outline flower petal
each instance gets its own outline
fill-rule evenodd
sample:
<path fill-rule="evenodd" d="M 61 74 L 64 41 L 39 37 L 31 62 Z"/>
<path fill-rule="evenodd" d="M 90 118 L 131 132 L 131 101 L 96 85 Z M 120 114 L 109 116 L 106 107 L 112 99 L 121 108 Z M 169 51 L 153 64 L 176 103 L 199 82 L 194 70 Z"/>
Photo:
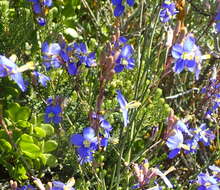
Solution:
<path fill-rule="evenodd" d="M 116 91 L 117 95 L 117 99 L 121 108 L 122 109 L 126 109 L 127 102 L 122 94 L 120 90 L 118 90 Z"/>
<path fill-rule="evenodd" d="M 184 60 L 182 59 L 178 59 L 174 65 L 174 69 L 173 67 L 174 72 L 176 72 L 178 74 L 182 72 L 184 68 L 185 64 Z"/>
<path fill-rule="evenodd" d="M 173 159 L 180 151 L 180 149 L 176 148 L 178 149 L 174 149 L 169 153 L 168 158 Z"/>
<path fill-rule="evenodd" d="M 114 12 L 114 16 L 118 17 L 122 15 L 124 11 L 125 7 L 123 5 L 119 4 L 115 7 Z"/>
<path fill-rule="evenodd" d="M 70 139 L 70 141 L 73 145 L 78 146 L 82 146 L 83 145 L 84 137 L 80 134 L 73 134 Z"/>
<path fill-rule="evenodd" d="M 179 44 L 177 44 L 173 46 L 172 49 L 172 55 L 175 59 L 179 59 L 183 53 L 183 47 Z"/>
<path fill-rule="evenodd" d="M 89 127 L 85 128 L 83 130 L 83 137 L 86 139 L 91 141 L 95 136 L 95 130 L 93 128 Z"/>

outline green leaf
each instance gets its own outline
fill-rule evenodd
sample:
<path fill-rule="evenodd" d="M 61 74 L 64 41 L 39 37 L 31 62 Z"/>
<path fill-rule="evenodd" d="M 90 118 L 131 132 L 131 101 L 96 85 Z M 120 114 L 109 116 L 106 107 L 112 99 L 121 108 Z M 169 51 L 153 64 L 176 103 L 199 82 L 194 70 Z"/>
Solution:
<path fill-rule="evenodd" d="M 40 154 L 40 156 L 39 156 L 44 166 L 45 164 L 46 166 L 47 158 L 46 154 Z"/>
<path fill-rule="evenodd" d="M 44 154 L 46 158 L 46 165 L 48 165 L 50 167 L 55 167 L 56 166 L 58 162 L 56 158 L 56 157 L 51 154 Z"/>
<path fill-rule="evenodd" d="M 4 139 L 0 139 L 0 150 L 2 150 L 2 152 L 10 152 L 12 150 L 12 146 L 8 141 Z"/>
<path fill-rule="evenodd" d="M 27 121 L 29 118 L 31 112 L 29 108 L 27 107 L 21 107 L 16 114 L 16 118 L 15 116 L 16 120 L 16 121 L 23 120 Z"/>
<path fill-rule="evenodd" d="M 22 152 L 29 157 L 33 159 L 34 159 L 38 158 L 41 152 L 39 147 L 37 145 L 23 141 L 22 140 L 19 144 Z"/>
<path fill-rule="evenodd" d="M 44 152 L 49 152 L 53 151 L 57 148 L 58 144 L 56 141 L 52 140 L 49 140 L 45 142 L 44 147 Z"/>
<path fill-rule="evenodd" d="M 35 142 L 33 141 L 33 137 L 27 134 L 23 134 L 24 135 L 21 135 L 20 139 L 22 140 L 20 141 L 31 143 Z"/>
<path fill-rule="evenodd" d="M 17 126 L 21 128 L 30 128 L 32 124 L 30 122 L 21 120 L 17 122 Z"/>
<path fill-rule="evenodd" d="M 54 134 L 54 129 L 52 125 L 48 124 L 41 124 L 41 126 L 40 127 L 45 131 L 47 136 L 50 136 Z"/>
<path fill-rule="evenodd" d="M 14 121 L 15 121 L 15 118 L 16 114 L 20 108 L 20 105 L 16 103 L 12 103 L 11 105 L 10 103 L 8 110 L 6 112 L 10 118 L 11 119 Z"/>
<path fill-rule="evenodd" d="M 50 167 L 55 167 L 56 166 L 58 162 L 56 158 L 56 157 L 51 154 L 41 154 L 40 157 L 42 161 L 43 164 L 46 165 Z"/>
<path fill-rule="evenodd" d="M 14 176 L 17 176 L 15 177 L 21 180 L 25 180 L 29 178 L 28 177 L 26 174 L 27 174 L 25 167 L 22 165 L 20 164 L 16 166 L 14 172 Z"/>
<path fill-rule="evenodd" d="M 12 97 L 16 98 L 19 94 L 19 92 L 17 88 L 9 87 L 5 87 L 4 90 L 4 95 L 7 96 L 11 95 Z"/>
<path fill-rule="evenodd" d="M 43 137 L 47 136 L 46 135 L 46 131 L 43 129 L 39 127 L 35 127 L 34 130 L 37 136 L 42 138 Z"/>
<path fill-rule="evenodd" d="M 76 6 L 81 5 L 80 0 L 73 0 L 71 1 L 72 5 L 72 6 Z"/>
<path fill-rule="evenodd" d="M 4 12 L 8 11 L 9 7 L 9 1 L 7 1 L 3 0 L 5 1 L 0 1 L 0 9 L 3 13 Z"/>
<path fill-rule="evenodd" d="M 64 34 L 71 36 L 73 38 L 79 38 L 79 35 L 75 29 L 71 28 L 68 28 L 64 30 Z"/>

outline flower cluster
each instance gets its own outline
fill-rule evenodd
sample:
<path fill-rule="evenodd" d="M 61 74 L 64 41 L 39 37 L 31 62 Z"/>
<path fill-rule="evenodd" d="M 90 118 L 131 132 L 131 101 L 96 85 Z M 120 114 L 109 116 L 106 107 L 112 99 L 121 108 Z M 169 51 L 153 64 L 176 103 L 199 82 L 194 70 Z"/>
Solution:
<path fill-rule="evenodd" d="M 171 160 L 173 158 L 181 151 L 182 147 L 184 149 L 186 154 L 191 153 L 195 153 L 199 148 L 198 144 L 199 142 L 203 144 L 205 146 L 209 146 L 211 142 L 215 139 L 215 136 L 213 132 L 208 128 L 206 124 L 202 124 L 198 127 L 188 129 L 188 127 L 184 122 L 180 121 L 179 121 L 174 125 L 172 132 L 171 130 L 170 135 L 167 140 L 166 143 L 170 151 L 170 152 L 168 156 Z"/>
<path fill-rule="evenodd" d="M 55 124 L 59 124 L 60 123 L 62 119 L 61 115 L 62 111 L 61 105 L 62 101 L 60 97 L 56 97 L 55 99 L 49 98 L 48 98 L 47 102 L 47 106 L 45 110 L 45 118 L 44 116 L 45 123 L 51 123 L 51 122 Z"/>
<path fill-rule="evenodd" d="M 46 25 L 46 21 L 45 17 L 48 12 L 48 10 L 52 5 L 53 4 L 52 0 L 26 0 L 33 3 L 32 5 L 34 13 L 36 14 L 36 18 L 37 22 L 40 26 L 44 26 Z"/>
<path fill-rule="evenodd" d="M 209 172 L 204 173 L 200 173 L 197 177 L 197 180 L 194 181 L 199 185 L 198 190 L 219 190 L 220 188 L 219 189 L 220 175 L 220 168 L 216 166 L 212 165 L 214 166 L 209 166 L 209 168 L 212 172 L 212 175 L 209 174 Z"/>
<path fill-rule="evenodd" d="M 10 59 L 13 59 L 13 56 L 9 57 L 11 58 L 9 59 L 4 56 L 0 55 L 0 77 L 5 77 L 10 76 L 11 79 L 15 81 L 22 91 L 25 91 L 26 89 L 26 87 L 21 73 L 27 70 L 34 69 L 34 66 L 32 62 L 30 62 L 20 67 L 19 67 Z"/>
<path fill-rule="evenodd" d="M 165 0 L 162 5 L 162 9 L 160 13 L 160 18 L 161 22 L 165 23 L 166 22 L 167 22 L 177 14 L 179 12 L 176 9 L 175 3 L 169 0 Z"/>
<path fill-rule="evenodd" d="M 112 128 L 108 121 L 106 120 L 101 116 L 95 116 L 94 114 L 93 118 L 99 122 L 98 125 L 101 126 L 97 128 L 100 129 L 97 131 L 93 128 L 92 127 L 88 127 L 84 128 L 82 134 L 73 134 L 70 139 L 71 144 L 75 145 L 77 148 L 76 150 L 79 157 L 79 161 L 81 165 L 82 164 L 92 161 L 94 157 L 94 153 L 98 150 L 99 147 L 107 147 L 109 138 L 110 138 L 110 133 L 112 129 Z"/>
<path fill-rule="evenodd" d="M 134 165 L 133 163 L 134 173 L 134 174 L 137 179 L 137 181 L 138 183 L 132 187 L 132 189 L 143 188 L 143 189 L 149 184 L 151 180 L 157 176 L 161 177 L 167 186 L 169 188 L 173 188 L 173 186 L 169 180 L 169 179 L 165 176 L 176 168 L 172 167 L 164 173 L 163 173 L 157 168 L 149 168 L 149 164 L 147 160 L 144 160 L 142 164 L 139 165 L 135 163 Z M 155 185 L 157 186 L 152 188 L 153 189 L 160 189 L 159 185 Z"/>
<path fill-rule="evenodd" d="M 68 45 L 63 39 L 61 42 L 48 44 L 47 42 L 43 43 L 42 48 L 43 59 L 43 63 L 46 67 L 47 71 L 48 70 L 53 67 L 58 68 L 62 66 L 66 69 L 70 75 L 75 75 L 79 72 L 78 71 L 79 66 L 83 64 L 87 67 L 95 66 L 96 65 L 95 58 L 95 54 L 94 52 L 90 53 L 89 54 L 85 44 L 83 43 L 73 43 Z"/>
<path fill-rule="evenodd" d="M 124 11 L 125 7 L 122 3 L 123 0 L 111 0 L 112 3 L 115 7 L 114 12 L 114 16 L 118 17 L 122 15 Z M 127 4 L 131 7 L 134 6 L 135 1 L 133 0 L 126 0 Z"/>

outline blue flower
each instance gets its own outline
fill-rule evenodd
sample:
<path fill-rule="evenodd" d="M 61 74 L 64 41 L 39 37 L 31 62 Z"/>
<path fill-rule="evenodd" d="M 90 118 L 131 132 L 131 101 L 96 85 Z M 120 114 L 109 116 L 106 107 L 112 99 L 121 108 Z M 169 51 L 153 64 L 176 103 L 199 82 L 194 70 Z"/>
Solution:
<path fill-rule="evenodd" d="M 26 0 L 33 3 L 32 5 L 34 13 L 38 16 L 37 17 L 36 19 L 39 25 L 41 26 L 45 26 L 46 24 L 46 20 L 43 16 L 47 13 L 47 8 L 50 8 L 52 6 L 53 2 L 52 0 Z"/>
<path fill-rule="evenodd" d="M 184 140 L 182 132 L 179 130 L 173 130 L 173 132 L 174 134 L 167 139 L 166 144 L 171 152 L 170 152 L 168 156 L 171 160 L 173 158 L 180 152 L 181 148 L 188 150 L 190 150 L 188 146 L 184 144 L 183 143 Z"/>
<path fill-rule="evenodd" d="M 44 0 L 44 5 L 48 7 L 51 7 L 53 4 L 53 0 Z"/>
<path fill-rule="evenodd" d="M 23 80 L 22 75 L 17 65 L 14 63 L 9 59 L 4 56 L 0 55 L 0 77 L 3 77 L 10 76 L 11 79 L 15 81 L 22 91 L 25 91 L 26 89 L 26 87 Z"/>
<path fill-rule="evenodd" d="M 199 148 L 198 141 L 194 139 L 187 139 L 187 141 L 186 139 L 184 143 L 188 146 L 190 150 L 186 150 L 183 152 L 187 154 L 192 153 L 196 153 L 196 152 L 198 149 Z"/>
<path fill-rule="evenodd" d="M 61 60 L 59 59 L 59 55 L 61 51 L 61 48 L 59 44 L 57 43 L 53 43 L 49 44 L 46 42 L 45 41 L 42 45 L 42 49 L 40 50 L 42 50 L 43 58 L 43 63 L 46 67 L 47 71 L 48 70 L 52 67 L 59 68 L 61 65 Z"/>
<path fill-rule="evenodd" d="M 208 129 L 206 124 L 201 124 L 201 126 L 196 128 L 191 129 L 191 130 L 194 135 L 194 140 L 198 141 L 196 142 L 201 142 L 206 146 L 210 145 L 211 141 L 213 141 L 215 138 L 215 136 L 213 132 L 209 129 Z"/>
<path fill-rule="evenodd" d="M 78 72 L 78 68 L 81 64 L 85 64 L 86 67 L 91 67 L 96 65 L 96 60 L 95 62 L 96 57 L 94 52 L 88 53 L 87 49 L 85 44 L 83 43 L 77 44 L 79 43 L 69 44 L 71 45 L 66 44 L 65 40 L 61 39 L 59 43 L 55 43 L 49 44 L 46 41 L 42 46 L 43 60 L 44 60 L 43 64 L 45 65 L 47 70 L 48 70 L 52 67 L 58 68 L 62 66 L 67 70 L 70 75 L 76 75 Z"/>
<path fill-rule="evenodd" d="M 95 131 L 93 128 L 89 127 L 86 128 L 85 127 L 82 134 L 73 134 L 70 139 L 71 144 L 72 144 L 78 147 L 77 150 L 77 154 L 78 152 L 80 164 L 87 163 L 87 162 L 91 162 L 93 159 L 93 155 L 96 150 L 97 150 L 98 146 L 98 140 L 96 136 Z"/>
<path fill-rule="evenodd" d="M 36 71 L 34 71 L 33 74 L 38 81 L 38 82 L 42 84 L 42 86 L 46 87 L 47 83 L 50 79 L 50 78 L 43 74 Z"/>
<path fill-rule="evenodd" d="M 117 99 L 121 109 L 123 116 L 124 124 L 125 128 L 127 126 L 129 122 L 128 115 L 128 108 L 126 107 L 127 103 L 127 102 L 122 94 L 120 90 L 115 91 L 117 92 Z"/>
<path fill-rule="evenodd" d="M 113 55 L 117 53 L 114 53 L 120 51 L 120 52 L 116 59 L 115 64 L 116 62 L 115 69 L 114 67 L 115 72 L 120 72 L 124 70 L 125 68 L 131 70 L 129 69 L 133 69 L 135 65 L 135 61 L 133 57 L 132 56 L 134 52 L 134 51 L 131 45 L 126 43 L 129 41 L 124 37 L 122 35 L 118 40 L 114 42 L 114 49 L 115 49 L 112 53 Z"/>
<path fill-rule="evenodd" d="M 100 117 L 100 125 L 103 130 L 104 128 L 104 134 L 101 134 L 101 138 L 102 136 L 100 144 L 102 147 L 107 147 L 110 136 L 110 132 L 112 131 L 112 127 L 109 122 L 102 117 Z"/>
<path fill-rule="evenodd" d="M 56 102 L 56 101 L 55 99 L 53 103 L 53 100 L 48 101 L 48 103 L 49 103 L 45 110 L 45 118 L 44 116 L 45 123 L 49 123 L 54 122 L 52 123 L 59 124 L 61 122 L 62 118 L 61 116 L 62 110 L 61 106 Z"/>
<path fill-rule="evenodd" d="M 205 59 L 205 56 L 202 56 L 198 46 L 196 46 L 195 42 L 195 38 L 190 35 L 188 35 L 184 41 L 183 44 L 175 44 L 172 48 L 172 55 L 176 60 L 173 69 L 177 74 L 181 73 L 184 69 L 185 68 L 187 68 L 190 72 L 194 72 L 196 75 L 196 79 L 198 80 L 199 75 L 201 68 L 200 69 L 201 65 L 202 59 Z"/>
<path fill-rule="evenodd" d="M 130 70 L 134 68 L 135 64 L 134 65 L 135 61 L 133 57 L 132 58 L 133 50 L 133 49 L 131 45 L 127 44 L 125 44 L 121 49 L 121 51 L 117 59 L 116 58 L 116 63 L 115 68 L 114 68 L 116 72 L 120 72 L 124 70 L 125 68 Z"/>
<path fill-rule="evenodd" d="M 176 9 L 175 3 L 174 3 L 169 0 L 165 0 L 162 5 L 162 9 L 160 13 L 160 20 L 165 23 L 166 22 L 167 22 L 177 14 L 179 12 Z"/>
<path fill-rule="evenodd" d="M 216 24 L 216 26 L 215 27 L 217 32 L 219 33 L 220 31 L 220 12 L 218 12 L 215 18 Z"/>
<path fill-rule="evenodd" d="M 92 122 L 94 126 L 97 126 L 98 124 L 99 130 L 99 140 L 100 144 L 98 144 L 102 147 L 107 147 L 110 136 L 110 132 L 112 131 L 112 127 L 110 123 L 105 119 L 104 118 L 103 116 L 93 112 L 91 115 L 91 116 L 93 120 Z"/>
<path fill-rule="evenodd" d="M 73 45 L 74 51 L 74 55 L 78 58 L 79 62 L 79 64 L 85 64 L 87 68 L 88 67 L 95 66 L 96 64 L 97 63 L 95 61 L 96 57 L 94 52 L 88 53 L 87 47 L 86 47 L 85 43 L 74 43 Z"/>
<path fill-rule="evenodd" d="M 26 185 L 24 186 L 23 186 L 19 188 L 15 189 L 18 190 L 36 190 L 36 188 L 35 188 L 31 185 Z"/>
<path fill-rule="evenodd" d="M 122 5 L 122 0 L 113 0 L 111 1 L 112 3 L 115 7 L 114 12 L 114 16 L 118 17 L 122 15 L 124 11 L 125 7 L 126 6 Z M 130 7 L 134 6 L 135 1 L 133 0 L 128 0 L 126 1 L 127 3 Z"/>
<path fill-rule="evenodd" d="M 178 120 L 174 127 L 175 129 L 179 130 L 184 133 L 185 133 L 190 136 L 191 136 L 191 134 L 188 128 L 188 127 L 183 121 L 179 120 Z"/>
<path fill-rule="evenodd" d="M 200 173 L 197 178 L 197 181 L 196 181 L 198 185 L 201 185 L 198 188 L 198 190 L 219 190 L 218 183 L 218 182 L 214 176 L 210 176 L 207 172 L 206 174 L 204 173 Z"/>
<path fill-rule="evenodd" d="M 195 44 L 195 39 L 192 37 L 190 36 L 186 38 L 183 44 L 184 45 L 179 44 L 175 44 L 172 49 L 172 56 L 177 60 L 174 67 L 174 71 L 178 73 L 182 72 L 185 66 L 190 68 L 194 68 L 196 64 L 195 60 L 194 59 L 194 52 L 193 52 Z"/>
<path fill-rule="evenodd" d="M 41 26 L 45 26 L 46 25 L 46 21 L 45 18 L 41 17 L 37 17 L 36 19 L 39 25 Z"/>
<path fill-rule="evenodd" d="M 75 188 L 71 187 L 74 185 L 75 181 L 76 180 L 72 179 L 73 181 L 72 183 L 70 179 L 67 183 L 67 184 L 62 183 L 64 182 L 58 181 L 54 181 L 52 182 L 53 186 L 51 190 L 75 190 Z"/>
<path fill-rule="evenodd" d="M 141 103 L 137 101 L 132 101 L 128 103 L 127 102 L 122 94 L 120 90 L 118 90 L 116 91 L 117 95 L 117 99 L 121 109 L 123 116 L 124 124 L 125 128 L 127 126 L 129 122 L 128 115 L 128 109 L 131 109 L 139 107 Z"/>

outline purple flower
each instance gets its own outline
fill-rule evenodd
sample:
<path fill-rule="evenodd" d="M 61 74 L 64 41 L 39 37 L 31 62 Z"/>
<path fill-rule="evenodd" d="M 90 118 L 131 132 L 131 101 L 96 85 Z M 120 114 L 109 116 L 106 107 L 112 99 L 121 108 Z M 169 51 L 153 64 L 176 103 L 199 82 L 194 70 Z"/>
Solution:
<path fill-rule="evenodd" d="M 23 186 L 19 188 L 15 189 L 18 190 L 36 190 L 36 188 L 35 188 L 31 185 L 26 185 L 24 186 Z"/>
<path fill-rule="evenodd" d="M 180 152 L 181 148 L 186 149 L 184 150 L 189 150 L 189 147 L 187 145 L 183 144 L 184 139 L 183 136 L 182 132 L 179 130 L 173 130 L 174 134 L 174 135 L 171 136 L 167 139 L 166 144 L 168 147 L 170 151 L 169 155 L 167 156 L 171 159 L 173 158 Z"/>
<path fill-rule="evenodd" d="M 215 136 L 213 132 L 208 128 L 207 129 L 207 125 L 205 124 L 201 124 L 201 126 L 196 128 L 191 129 L 191 132 L 194 136 L 194 140 L 198 141 L 196 142 L 201 142 L 206 146 L 210 145 L 211 141 L 213 141 L 215 138 Z"/>
<path fill-rule="evenodd" d="M 215 18 L 216 24 L 216 26 L 215 27 L 217 32 L 219 33 L 220 31 L 220 12 L 218 12 Z"/>
<path fill-rule="evenodd" d="M 61 122 L 62 118 L 61 116 L 62 110 L 61 106 L 56 102 L 58 98 L 57 99 L 48 101 L 49 103 L 45 110 L 45 118 L 44 116 L 45 123 L 49 123 L 54 122 L 52 123 L 59 124 Z"/>
<path fill-rule="evenodd" d="M 169 0 L 165 0 L 162 5 L 162 9 L 160 13 L 160 18 L 161 22 L 165 22 L 163 23 L 167 22 L 177 14 L 179 12 L 176 9 L 175 3 L 174 3 Z"/>
<path fill-rule="evenodd" d="M 45 18 L 41 17 L 37 17 L 36 19 L 38 24 L 41 26 L 45 26 L 46 24 L 46 22 Z"/>
<path fill-rule="evenodd" d="M 200 173 L 197 178 L 197 181 L 196 181 L 198 185 L 201 185 L 198 188 L 198 190 L 219 190 L 218 182 L 217 181 L 215 177 L 213 176 L 211 176 L 207 173 Z"/>
<path fill-rule="evenodd" d="M 125 128 L 128 124 L 129 123 L 128 114 L 127 102 L 122 94 L 120 90 L 115 91 L 117 92 L 117 99 L 121 109 L 123 116 L 124 124 Z"/>
<path fill-rule="evenodd" d="M 199 144 L 198 146 L 198 141 L 194 139 L 188 139 L 184 141 L 186 142 L 185 143 L 189 148 L 191 150 L 186 150 L 183 152 L 187 154 L 192 153 L 196 153 L 197 149 L 198 151 Z"/>
<path fill-rule="evenodd" d="M 44 60 L 43 64 L 45 65 L 47 70 L 48 70 L 52 67 L 58 68 L 58 67 L 62 66 L 67 70 L 70 75 L 76 75 L 78 72 L 78 67 L 83 64 L 88 68 L 96 65 L 96 60 L 95 62 L 96 57 L 94 52 L 88 53 L 86 46 L 84 43 L 79 43 L 69 44 L 71 45 L 66 44 L 65 40 L 61 39 L 59 43 L 54 43 L 48 44 L 46 41 L 42 46 L 43 60 Z"/>
<path fill-rule="evenodd" d="M 185 133 L 190 136 L 191 136 L 191 134 L 188 128 L 188 127 L 183 121 L 179 120 L 178 120 L 174 127 L 175 129 L 179 130 L 184 133 Z"/>
<path fill-rule="evenodd" d="M 77 148 L 77 152 L 79 156 L 80 165 L 85 163 L 90 162 L 93 160 L 93 155 L 96 150 L 97 150 L 98 146 L 98 140 L 96 136 L 95 135 L 95 131 L 93 128 L 89 127 L 86 128 L 85 127 L 82 134 L 73 134 L 70 139 L 71 144 L 75 145 Z"/>
<path fill-rule="evenodd" d="M 95 66 L 96 64 L 95 60 L 96 58 L 95 54 L 94 52 L 88 53 L 87 47 L 86 47 L 85 43 L 75 43 L 73 44 L 74 52 L 74 56 L 78 58 L 79 64 L 85 64 L 87 68 L 88 67 Z"/>
<path fill-rule="evenodd" d="M 71 187 L 74 185 L 75 181 L 72 182 L 74 183 L 72 183 L 68 181 L 67 184 L 62 183 L 64 182 L 58 181 L 54 181 L 52 182 L 53 186 L 51 190 L 75 190 L 75 188 Z"/>
<path fill-rule="evenodd" d="M 135 64 L 134 65 L 135 61 L 133 57 L 132 58 L 133 50 L 133 49 L 131 45 L 127 44 L 125 44 L 121 49 L 121 51 L 117 59 L 116 58 L 116 63 L 115 68 L 114 68 L 116 72 L 120 72 L 124 70 L 125 68 L 130 70 L 134 68 Z"/>
<path fill-rule="evenodd" d="M 114 12 L 114 16 L 118 17 L 122 15 L 124 11 L 125 7 L 126 6 L 122 5 L 122 0 L 113 0 L 111 1 L 112 3 L 115 7 Z M 127 3 L 130 7 L 134 6 L 135 1 L 133 0 L 128 0 L 126 1 Z"/>
<path fill-rule="evenodd" d="M 38 81 L 38 82 L 42 84 L 42 86 L 46 87 L 47 83 L 50 79 L 50 78 L 43 74 L 36 71 L 34 71 L 33 74 Z"/>
<path fill-rule="evenodd" d="M 51 7 L 53 3 L 53 1 L 51 0 L 26 0 L 33 3 L 32 4 L 32 5 L 34 13 L 38 16 L 36 19 L 38 24 L 41 26 L 45 26 L 46 24 L 46 19 L 43 17 L 41 16 L 45 15 L 46 9 Z"/>
<path fill-rule="evenodd" d="M 100 125 L 101 127 L 104 131 L 105 132 L 101 133 L 101 140 L 100 145 L 103 147 L 107 147 L 110 136 L 110 132 L 112 131 L 112 127 L 109 122 L 102 117 L 100 117 Z"/>
<path fill-rule="evenodd" d="M 181 73 L 186 67 L 190 72 L 194 72 L 195 74 L 196 80 L 198 80 L 201 69 L 201 63 L 203 59 L 207 59 L 211 56 L 209 55 L 202 55 L 200 50 L 198 46 L 197 47 L 195 43 L 195 39 L 192 35 L 188 35 L 184 40 L 183 44 L 175 44 L 172 48 L 172 55 L 176 60 L 174 64 L 173 70 L 178 74 Z"/>
<path fill-rule="evenodd" d="M 61 62 L 59 58 L 59 56 L 61 49 L 60 45 L 57 43 L 53 43 L 49 44 L 46 42 L 45 41 L 42 45 L 42 48 L 41 48 L 43 56 L 43 63 L 46 67 L 47 71 L 48 70 L 53 67 L 58 68 L 61 66 Z"/>
<path fill-rule="evenodd" d="M 3 77 L 10 76 L 11 79 L 15 81 L 22 91 L 25 91 L 26 90 L 26 86 L 25 85 L 22 77 L 21 70 L 19 70 L 18 66 L 9 59 L 4 56 L 0 55 L 0 77 Z M 29 70 L 28 65 L 25 65 L 27 66 L 27 70 L 28 68 Z"/>

